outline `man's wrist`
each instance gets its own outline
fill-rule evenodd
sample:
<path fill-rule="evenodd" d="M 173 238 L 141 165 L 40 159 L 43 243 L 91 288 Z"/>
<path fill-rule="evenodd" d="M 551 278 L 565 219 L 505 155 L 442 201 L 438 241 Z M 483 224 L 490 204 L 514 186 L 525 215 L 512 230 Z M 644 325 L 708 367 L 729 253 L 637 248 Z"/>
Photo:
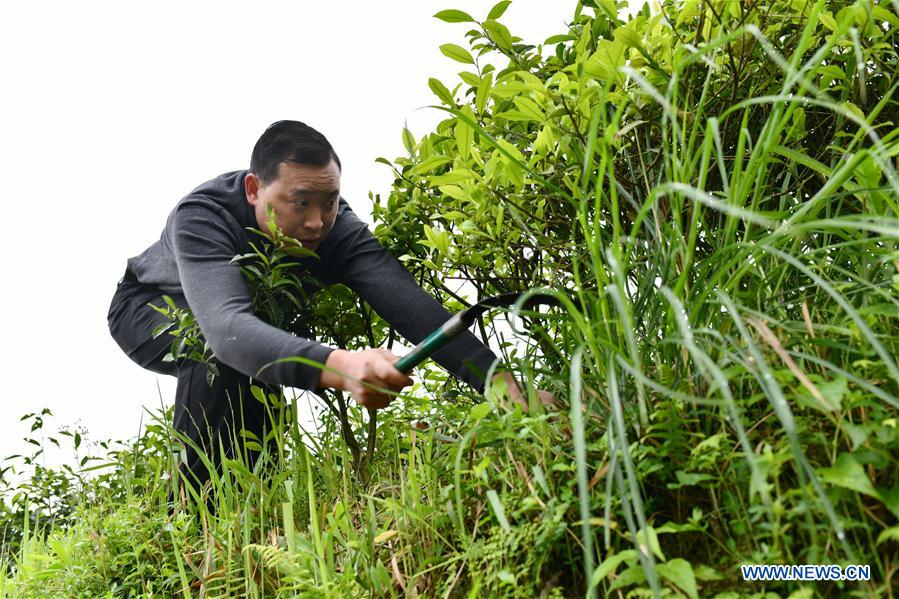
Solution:
<path fill-rule="evenodd" d="M 506 386 L 508 396 L 515 402 L 520 403 L 526 411 L 528 400 L 524 391 L 521 385 L 516 379 L 512 373 L 508 371 L 500 371 L 495 373 L 492 380 L 493 384 L 503 381 Z"/>
<path fill-rule="evenodd" d="M 492 382 L 495 383 L 500 380 L 504 380 L 511 389 L 512 384 L 517 384 L 513 375 L 509 371 L 501 370 L 495 372 L 492 378 Z"/>
<path fill-rule="evenodd" d="M 343 374 L 338 374 L 346 371 L 345 364 L 346 358 L 351 352 L 341 349 L 336 349 L 329 354 L 325 364 L 326 369 L 322 370 L 319 383 L 321 387 L 341 390 L 345 390 L 345 380 Z"/>

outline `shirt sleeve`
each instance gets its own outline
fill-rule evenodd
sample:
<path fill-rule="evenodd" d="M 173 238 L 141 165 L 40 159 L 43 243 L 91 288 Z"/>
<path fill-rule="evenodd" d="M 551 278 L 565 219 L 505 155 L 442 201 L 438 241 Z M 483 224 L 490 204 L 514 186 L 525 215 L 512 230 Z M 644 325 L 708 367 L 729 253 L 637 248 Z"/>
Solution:
<path fill-rule="evenodd" d="M 254 314 L 249 290 L 239 265 L 230 262 L 238 252 L 238 240 L 225 218 L 215 208 L 193 203 L 184 203 L 175 213 L 173 223 L 173 249 L 185 297 L 207 342 L 219 361 L 250 377 L 271 385 L 282 385 L 312 390 L 319 387 L 321 368 L 294 362 L 272 363 L 283 358 L 299 356 L 323 365 L 334 349 L 312 340 L 296 336 L 266 323 Z"/>
<path fill-rule="evenodd" d="M 365 223 L 358 218 L 342 197 L 339 202 L 345 204 L 326 242 L 336 280 L 350 287 L 407 340 L 417 344 L 452 316 L 441 304 L 418 285 L 408 270 L 378 242 Z M 483 392 L 487 371 L 497 358 L 495 354 L 471 333 L 466 330 L 433 354 L 434 360 L 453 375 L 479 392 Z"/>

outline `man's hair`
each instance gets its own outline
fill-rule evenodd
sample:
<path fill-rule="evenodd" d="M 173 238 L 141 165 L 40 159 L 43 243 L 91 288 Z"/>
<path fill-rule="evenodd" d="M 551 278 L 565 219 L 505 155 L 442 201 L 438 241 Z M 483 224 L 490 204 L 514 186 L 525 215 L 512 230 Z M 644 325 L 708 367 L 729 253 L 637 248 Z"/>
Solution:
<path fill-rule="evenodd" d="M 278 175 L 278 164 L 283 163 L 306 164 L 322 167 L 327 166 L 332 158 L 341 169 L 340 161 L 333 148 L 324 135 L 304 123 L 298 121 L 282 120 L 270 125 L 256 143 L 252 152 L 249 170 L 257 176 L 263 185 L 267 184 L 276 179 Z"/>

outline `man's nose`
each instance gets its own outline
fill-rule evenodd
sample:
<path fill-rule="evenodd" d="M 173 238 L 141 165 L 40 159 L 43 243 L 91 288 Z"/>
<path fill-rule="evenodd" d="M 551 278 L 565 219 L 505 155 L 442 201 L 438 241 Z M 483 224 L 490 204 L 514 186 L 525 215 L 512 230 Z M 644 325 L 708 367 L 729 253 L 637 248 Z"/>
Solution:
<path fill-rule="evenodd" d="M 312 210 L 306 221 L 305 226 L 308 230 L 313 231 L 319 231 L 323 226 L 323 220 L 322 215 L 320 210 Z"/>

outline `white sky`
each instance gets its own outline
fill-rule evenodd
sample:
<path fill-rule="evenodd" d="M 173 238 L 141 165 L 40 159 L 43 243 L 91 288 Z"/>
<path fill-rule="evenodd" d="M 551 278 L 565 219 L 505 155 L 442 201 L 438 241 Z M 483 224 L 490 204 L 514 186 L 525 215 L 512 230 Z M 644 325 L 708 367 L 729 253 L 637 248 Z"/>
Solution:
<path fill-rule="evenodd" d="M 369 190 L 387 195 L 391 178 L 388 167 L 373 163 L 378 155 L 391 159 L 404 153 L 400 134 L 405 120 L 417 137 L 430 130 L 445 113 L 419 108 L 438 103 L 426 83 L 433 76 L 453 87 L 463 66 L 444 57 L 437 46 L 449 42 L 465 46 L 466 24 L 447 24 L 431 17 L 438 9 L 459 8 L 482 20 L 493 3 L 470 0 L 407 0 L 387 2 L 210 2 L 3 2 L 0 7 L 4 31 L 0 39 L 0 158 L 7 174 L 4 193 L 11 215 L 2 237 L 3 288 L 0 309 L 4 319 L 1 366 L 5 414 L 0 423 L 0 458 L 30 448 L 21 441 L 28 431 L 20 416 L 47 406 L 54 412 L 47 431 L 63 425 L 86 427 L 89 439 L 127 439 L 137 434 L 143 406 L 159 408 L 158 382 L 166 406 L 174 400 L 175 379 L 149 373 L 130 361 L 110 337 L 105 319 L 110 300 L 128 257 L 138 254 L 158 238 L 170 209 L 193 187 L 221 173 L 247 167 L 252 146 L 268 124 L 279 119 L 303 120 L 326 134 L 343 162 L 342 192 L 359 215 L 370 222 Z M 531 44 L 563 31 L 574 10 L 574 0 L 515 0 L 501 21 Z"/>

